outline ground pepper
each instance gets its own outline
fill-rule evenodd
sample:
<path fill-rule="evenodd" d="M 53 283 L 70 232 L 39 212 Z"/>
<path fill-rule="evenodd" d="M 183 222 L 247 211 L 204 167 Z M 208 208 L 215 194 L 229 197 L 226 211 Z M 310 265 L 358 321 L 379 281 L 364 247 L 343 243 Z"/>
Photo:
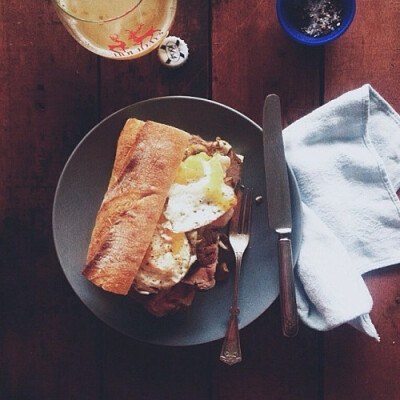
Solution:
<path fill-rule="evenodd" d="M 312 37 L 318 37 L 326 35 L 338 28 L 341 24 L 343 10 L 339 0 L 304 0 L 299 2 L 293 2 L 295 22 L 301 32 Z"/>

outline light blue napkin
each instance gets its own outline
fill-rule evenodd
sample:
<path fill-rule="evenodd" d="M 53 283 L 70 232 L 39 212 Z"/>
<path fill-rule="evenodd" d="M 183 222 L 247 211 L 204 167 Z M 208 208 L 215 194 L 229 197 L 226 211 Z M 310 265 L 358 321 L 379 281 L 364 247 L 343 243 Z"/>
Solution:
<path fill-rule="evenodd" d="M 303 204 L 304 224 L 303 238 L 298 262 L 295 268 L 296 292 L 300 318 L 309 326 L 318 330 L 328 330 L 347 322 L 379 341 L 379 336 L 369 316 L 373 301 L 361 275 L 369 271 L 394 264 L 400 263 L 400 202 L 396 194 L 400 186 L 400 117 L 386 101 L 368 84 L 360 88 L 347 93 L 328 103 L 289 126 L 283 133 L 287 160 L 297 179 Z"/>

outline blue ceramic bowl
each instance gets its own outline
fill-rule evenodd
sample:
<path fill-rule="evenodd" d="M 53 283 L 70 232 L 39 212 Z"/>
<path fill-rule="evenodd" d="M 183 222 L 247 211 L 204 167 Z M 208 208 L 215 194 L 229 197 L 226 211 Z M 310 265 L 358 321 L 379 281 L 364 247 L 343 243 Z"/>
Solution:
<path fill-rule="evenodd" d="M 338 0 L 342 7 L 342 13 L 341 24 L 333 31 L 323 36 L 315 37 L 310 36 L 302 32 L 297 25 L 294 16 L 293 8 L 296 4 L 301 4 L 301 0 L 277 0 L 276 5 L 276 10 L 279 21 L 282 27 L 289 36 L 296 41 L 305 45 L 314 46 L 322 45 L 331 42 L 341 36 L 348 28 L 352 22 L 356 11 L 356 0 Z"/>

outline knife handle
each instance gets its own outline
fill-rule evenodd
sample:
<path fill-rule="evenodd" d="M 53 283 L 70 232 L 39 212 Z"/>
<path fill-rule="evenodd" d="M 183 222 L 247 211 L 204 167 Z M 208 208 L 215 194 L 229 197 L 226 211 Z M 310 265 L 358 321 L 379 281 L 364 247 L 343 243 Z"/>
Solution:
<path fill-rule="evenodd" d="M 298 320 L 296 299 L 295 294 L 293 265 L 291 239 L 285 236 L 280 236 L 278 242 L 279 267 L 280 299 L 282 319 L 282 330 L 285 337 L 293 337 L 297 335 L 298 329 Z"/>

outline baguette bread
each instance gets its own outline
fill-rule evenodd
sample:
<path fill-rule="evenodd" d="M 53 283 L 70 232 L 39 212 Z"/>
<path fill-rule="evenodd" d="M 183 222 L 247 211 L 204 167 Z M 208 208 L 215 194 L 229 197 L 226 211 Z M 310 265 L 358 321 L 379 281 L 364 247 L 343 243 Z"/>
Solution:
<path fill-rule="evenodd" d="M 173 182 L 189 142 L 190 135 L 179 129 L 150 121 L 145 122 L 129 118 L 122 131 L 117 146 L 116 157 L 108 187 L 96 219 L 88 251 L 86 263 L 83 273 L 91 282 L 105 290 L 118 294 L 127 294 L 134 280 L 160 218 L 169 189 Z"/>

